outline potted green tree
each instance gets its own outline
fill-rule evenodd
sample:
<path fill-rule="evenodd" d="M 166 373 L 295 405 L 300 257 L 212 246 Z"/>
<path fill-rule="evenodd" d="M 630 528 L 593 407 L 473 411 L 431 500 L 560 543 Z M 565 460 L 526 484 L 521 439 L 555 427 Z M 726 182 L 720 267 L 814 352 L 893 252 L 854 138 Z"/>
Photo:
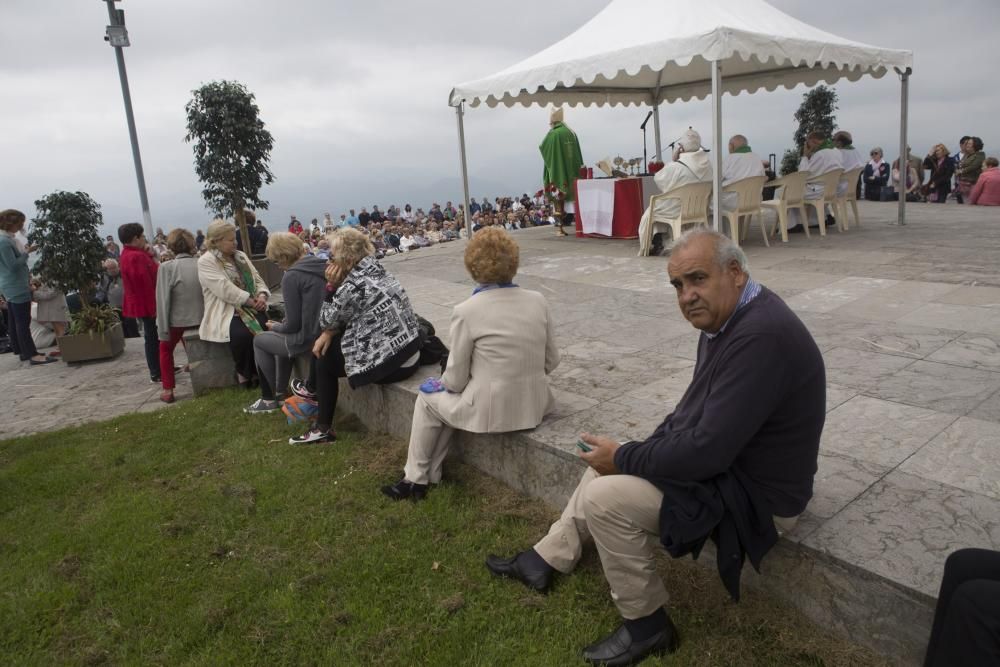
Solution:
<path fill-rule="evenodd" d="M 260 117 L 254 94 L 239 82 L 222 80 L 205 84 L 192 92 L 193 96 L 186 106 L 187 120 L 186 142 L 192 142 L 197 176 L 205 187 L 202 192 L 206 207 L 219 216 L 233 216 L 241 238 L 243 250 L 251 257 L 252 251 L 245 214 L 247 209 L 267 210 L 269 203 L 260 197 L 260 189 L 274 180 L 269 164 L 273 138 Z"/>
<path fill-rule="evenodd" d="M 124 350 L 124 339 L 121 324 L 115 312 L 108 305 L 91 305 L 94 288 L 99 279 L 106 253 L 98 231 L 103 223 L 100 207 L 87 193 L 56 191 L 35 202 L 37 213 L 28 236 L 29 242 L 39 247 L 40 253 L 33 270 L 45 284 L 67 293 L 75 292 L 79 294 L 82 309 L 72 315 L 68 333 L 56 339 L 64 362 L 76 362 L 117 356 Z"/>

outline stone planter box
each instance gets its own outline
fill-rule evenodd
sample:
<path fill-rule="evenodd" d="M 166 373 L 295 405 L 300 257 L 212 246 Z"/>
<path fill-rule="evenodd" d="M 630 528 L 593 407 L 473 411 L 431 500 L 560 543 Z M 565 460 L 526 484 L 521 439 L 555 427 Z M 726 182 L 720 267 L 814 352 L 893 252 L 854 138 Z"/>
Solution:
<path fill-rule="evenodd" d="M 112 358 L 120 354 L 124 349 L 125 341 L 121 324 L 117 323 L 104 333 L 68 335 L 57 338 L 57 342 L 61 355 L 63 362 L 72 363 L 99 359 Z"/>

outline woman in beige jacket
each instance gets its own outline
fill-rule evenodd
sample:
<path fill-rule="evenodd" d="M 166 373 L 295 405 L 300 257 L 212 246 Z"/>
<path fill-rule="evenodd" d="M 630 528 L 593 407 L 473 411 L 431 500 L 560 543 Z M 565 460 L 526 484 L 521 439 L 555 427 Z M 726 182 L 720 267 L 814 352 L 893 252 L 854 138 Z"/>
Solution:
<path fill-rule="evenodd" d="M 270 293 L 261 277 L 247 256 L 236 249 L 236 227 L 223 220 L 215 220 L 208 227 L 205 240 L 206 252 L 198 259 L 198 275 L 204 298 L 204 313 L 199 330 L 199 336 L 202 340 L 228 343 L 232 353 L 239 383 L 249 389 L 256 374 L 253 347 L 253 337 L 264 330 L 268 297 Z"/>
<path fill-rule="evenodd" d="M 415 405 L 407 460 L 403 480 L 381 489 L 384 494 L 396 500 L 407 498 L 418 500 L 425 496 L 429 485 L 440 481 L 443 461 L 448 451 L 454 428 L 479 433 L 497 433 L 535 428 L 555 402 L 546 376 L 560 363 L 553 322 L 546 299 L 540 293 L 521 289 L 511 283 L 518 268 L 519 252 L 516 242 L 503 229 L 487 227 L 477 232 L 467 246 L 464 257 L 466 268 L 478 285 L 470 298 L 455 307 L 451 319 L 450 338 L 451 350 L 439 390 L 427 392 L 428 383 L 422 386 Z"/>
<path fill-rule="evenodd" d="M 37 280 L 33 280 L 31 284 L 33 295 L 33 300 L 38 304 L 36 321 L 43 325 L 49 324 L 57 337 L 65 335 L 70 316 L 65 294 L 60 291 L 42 284 Z"/>

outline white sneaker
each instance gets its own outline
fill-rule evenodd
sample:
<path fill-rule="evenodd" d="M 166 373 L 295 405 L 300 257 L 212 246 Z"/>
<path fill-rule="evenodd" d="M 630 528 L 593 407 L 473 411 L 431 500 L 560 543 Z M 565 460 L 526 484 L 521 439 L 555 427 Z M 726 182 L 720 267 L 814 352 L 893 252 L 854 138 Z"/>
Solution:
<path fill-rule="evenodd" d="M 311 429 L 300 436 L 293 437 L 289 439 L 289 444 L 295 445 L 298 444 L 308 444 L 332 442 L 336 440 L 336 435 L 332 429 L 328 431 L 322 431 L 315 429 Z"/>
<path fill-rule="evenodd" d="M 275 400 L 266 400 L 261 398 L 250 405 L 244 408 L 244 412 L 250 414 L 262 414 L 274 412 L 280 409 L 279 403 Z"/>
<path fill-rule="evenodd" d="M 291 381 L 291 389 L 292 393 L 300 398 L 310 401 L 316 402 L 316 394 L 309 391 L 306 387 L 305 382 L 297 379 Z"/>

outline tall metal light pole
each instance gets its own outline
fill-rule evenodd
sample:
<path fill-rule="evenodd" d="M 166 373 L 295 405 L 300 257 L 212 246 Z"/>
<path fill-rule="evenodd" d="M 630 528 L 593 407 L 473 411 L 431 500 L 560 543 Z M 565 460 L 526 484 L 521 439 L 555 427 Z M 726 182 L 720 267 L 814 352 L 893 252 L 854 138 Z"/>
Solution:
<path fill-rule="evenodd" d="M 123 48 L 130 46 L 127 30 L 125 26 L 124 11 L 115 9 L 114 3 L 121 0 L 100 0 L 107 3 L 110 25 L 107 26 L 105 39 L 115 50 L 132 150 L 143 216 L 147 239 L 152 243 L 153 237 L 153 230 L 137 136 L 123 52 Z"/>

